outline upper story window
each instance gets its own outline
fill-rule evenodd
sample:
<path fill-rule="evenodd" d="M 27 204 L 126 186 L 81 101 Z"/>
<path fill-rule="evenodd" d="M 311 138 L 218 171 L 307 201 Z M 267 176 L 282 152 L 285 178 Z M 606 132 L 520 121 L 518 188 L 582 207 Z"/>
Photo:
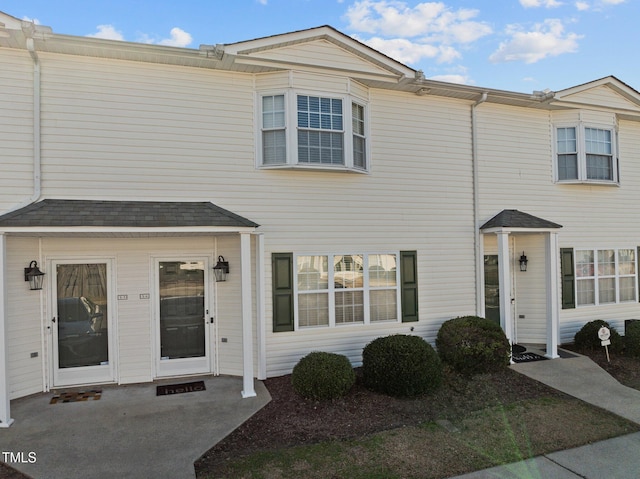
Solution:
<path fill-rule="evenodd" d="M 261 155 L 259 165 L 265 167 L 291 167 L 338 168 L 360 171 L 368 171 L 367 125 L 365 104 L 357 102 L 349 96 L 319 96 L 302 94 L 292 91 L 286 93 L 260 96 L 261 120 Z"/>
<path fill-rule="evenodd" d="M 619 182 L 615 138 L 615 132 L 613 128 L 601 128 L 581 124 L 577 125 L 556 127 L 556 156 L 557 182 L 590 182 L 615 183 Z"/>

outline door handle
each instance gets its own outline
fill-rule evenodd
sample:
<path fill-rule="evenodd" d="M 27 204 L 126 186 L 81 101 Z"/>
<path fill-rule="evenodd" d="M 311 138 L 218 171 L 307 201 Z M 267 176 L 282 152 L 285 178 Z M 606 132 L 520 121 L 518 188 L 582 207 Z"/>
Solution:
<path fill-rule="evenodd" d="M 56 321 L 56 317 L 53 317 L 52 320 L 53 323 L 57 322 Z"/>

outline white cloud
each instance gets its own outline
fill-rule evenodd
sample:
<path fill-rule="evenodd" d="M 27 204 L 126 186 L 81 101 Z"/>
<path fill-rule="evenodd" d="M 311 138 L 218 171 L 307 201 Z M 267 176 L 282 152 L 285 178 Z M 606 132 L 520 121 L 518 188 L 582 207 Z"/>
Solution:
<path fill-rule="evenodd" d="M 590 7 L 589 3 L 582 1 L 577 1 L 575 4 L 576 8 L 580 11 L 585 11 L 590 9 Z"/>
<path fill-rule="evenodd" d="M 466 9 L 452 10 L 441 2 L 424 2 L 411 7 L 402 1 L 386 0 L 359 0 L 349 7 L 345 16 L 349 24 L 348 28 L 354 31 L 371 35 L 368 39 L 359 35 L 354 38 L 404 63 L 415 64 L 423 58 L 432 58 L 441 63 L 449 63 L 461 57 L 458 46 L 470 44 L 491 33 L 492 29 L 488 24 L 472 20 L 478 15 L 478 10 Z"/>
<path fill-rule="evenodd" d="M 490 61 L 497 63 L 515 61 L 523 61 L 527 63 L 534 63 L 550 56 L 556 56 L 577 51 L 578 47 L 578 41 L 583 36 L 573 33 L 565 33 L 563 23 L 557 19 L 548 19 L 541 23 L 536 24 L 532 31 L 524 31 L 520 25 L 511 25 L 507 27 L 507 34 L 511 37 L 508 41 L 501 43 L 497 51 L 489 57 Z"/>
<path fill-rule="evenodd" d="M 97 33 L 86 35 L 89 37 L 104 39 L 124 41 L 124 38 L 121 32 L 117 31 L 113 25 L 97 25 Z"/>
<path fill-rule="evenodd" d="M 167 39 L 163 39 L 156 43 L 162 45 L 178 47 L 185 47 L 189 45 L 193 40 L 192 36 L 187 32 L 177 27 L 171 28 L 170 35 L 171 37 Z"/>
<path fill-rule="evenodd" d="M 525 8 L 539 8 L 537 7 L 554 8 L 563 5 L 563 3 L 556 0 L 519 0 L 521 5 Z"/>
<path fill-rule="evenodd" d="M 348 28 L 359 32 L 382 35 L 388 37 L 396 36 L 404 38 L 425 37 L 453 43 L 467 43 L 472 42 L 492 32 L 491 27 L 487 24 L 470 20 L 478 15 L 478 10 L 466 9 L 452 10 L 441 2 L 430 2 L 420 3 L 413 7 L 408 6 L 405 2 L 388 0 L 359 0 L 348 8 L 345 18 L 350 22 Z"/>
<path fill-rule="evenodd" d="M 473 83 L 468 76 L 459 74 L 445 74 L 441 75 L 430 76 L 429 79 L 437 81 L 460 84 L 464 84 L 469 85 Z"/>
<path fill-rule="evenodd" d="M 362 39 L 355 35 L 353 37 L 359 41 L 405 64 L 415 64 L 424 58 L 436 59 L 440 63 L 448 63 L 460 57 L 460 53 L 452 47 L 446 46 L 436 46 L 428 44 L 415 42 L 402 38 L 386 39 L 379 37 L 374 37 L 367 39 Z"/>

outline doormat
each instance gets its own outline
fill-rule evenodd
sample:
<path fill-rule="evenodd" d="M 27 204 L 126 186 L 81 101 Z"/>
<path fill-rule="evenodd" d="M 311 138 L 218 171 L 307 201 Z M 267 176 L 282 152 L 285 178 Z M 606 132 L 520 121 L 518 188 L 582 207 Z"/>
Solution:
<path fill-rule="evenodd" d="M 165 385 L 161 385 L 157 386 L 157 390 L 156 395 L 159 396 L 201 391 L 207 390 L 203 381 L 197 381 L 195 382 L 179 384 Z"/>
<path fill-rule="evenodd" d="M 542 356 L 535 353 L 529 352 L 524 353 L 512 355 L 512 360 L 516 363 L 534 362 L 535 361 L 547 360 L 548 358 Z"/>
<path fill-rule="evenodd" d="M 90 399 L 95 400 L 99 400 L 101 397 L 102 389 L 93 389 L 95 390 L 82 391 L 66 392 L 54 395 L 50 401 L 50 404 L 65 403 L 87 401 Z"/>

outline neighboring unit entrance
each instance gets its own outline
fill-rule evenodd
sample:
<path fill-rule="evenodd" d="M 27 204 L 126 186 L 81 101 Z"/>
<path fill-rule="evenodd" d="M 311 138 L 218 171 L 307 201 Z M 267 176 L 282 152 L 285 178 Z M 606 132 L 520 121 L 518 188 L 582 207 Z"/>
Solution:
<path fill-rule="evenodd" d="M 206 259 L 180 261 L 156 261 L 158 300 L 156 307 L 157 341 L 157 376 L 205 373 L 211 372 L 209 312 L 209 290 L 208 263 Z"/>
<path fill-rule="evenodd" d="M 52 319 L 53 357 L 53 386 L 61 386 L 75 384 L 110 382 L 114 381 L 114 372 L 112 338 L 112 310 L 110 298 L 110 261 L 98 262 L 52 262 L 56 270 L 53 301 L 55 314 Z"/>

